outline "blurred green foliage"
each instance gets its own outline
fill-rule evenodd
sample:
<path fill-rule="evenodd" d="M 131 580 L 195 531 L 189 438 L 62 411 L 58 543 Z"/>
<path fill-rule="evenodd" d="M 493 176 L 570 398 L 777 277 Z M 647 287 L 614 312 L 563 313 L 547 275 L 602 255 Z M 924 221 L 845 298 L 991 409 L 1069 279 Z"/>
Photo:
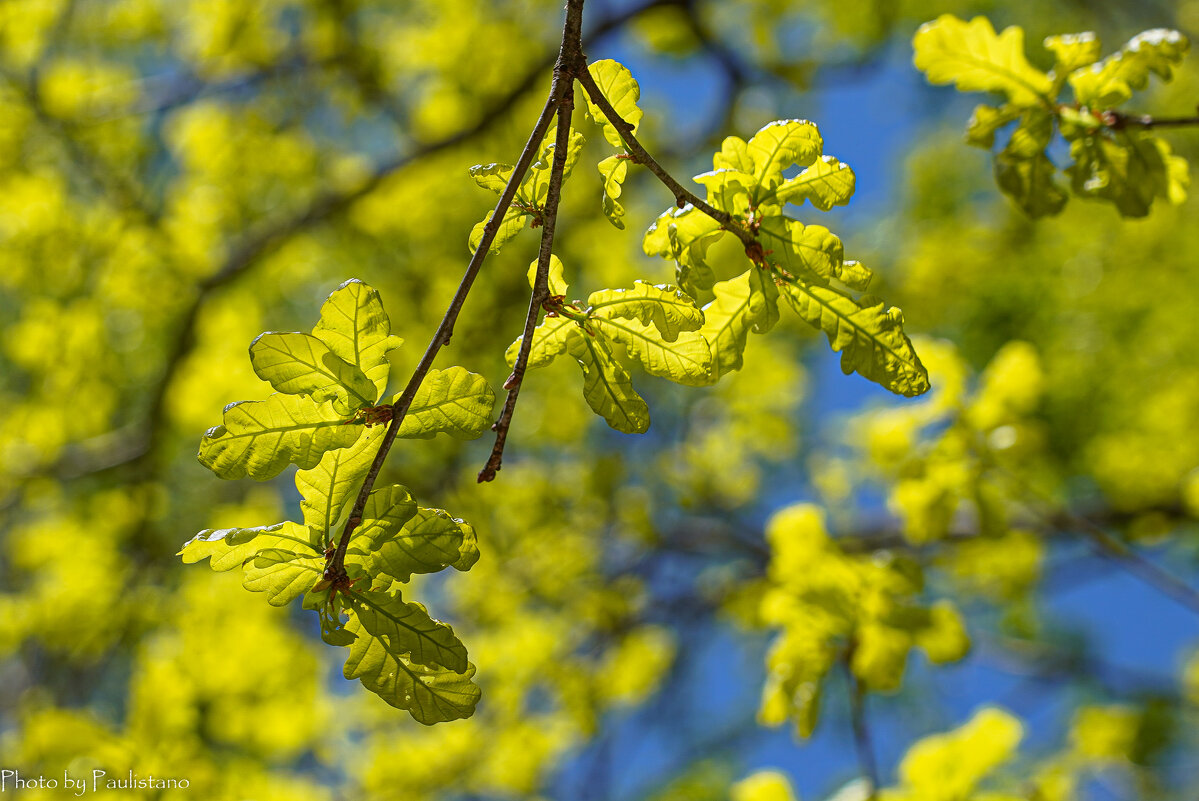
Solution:
<path fill-rule="evenodd" d="M 196 442 L 225 402 L 263 395 L 244 348 L 263 330 L 306 330 L 329 289 L 354 276 L 378 289 L 395 328 L 410 344 L 428 341 L 469 257 L 468 234 L 488 208 L 467 169 L 516 155 L 539 109 L 558 41 L 560 4 L 546 0 L 255 0 L 16 0 L 0 5 L 0 568 L 0 766 L 40 775 L 185 776 L 190 789 L 130 792 L 147 798 L 482 799 L 558 798 L 564 771 L 605 771 L 604 744 L 698 695 L 684 667 L 717 631 L 750 650 L 781 635 L 749 692 L 765 687 L 761 719 L 831 733 L 849 754 L 847 683 L 822 679 L 845 662 L 870 691 L 869 714 L 921 708 L 897 723 L 907 756 L 881 764 L 885 799 L 1083 799 L 1097 777 L 1140 799 L 1192 799 L 1199 766 L 1199 657 L 1184 654 L 1147 681 L 1112 681 L 1109 661 L 1054 618 L 1054 564 L 1071 559 L 1082 515 L 1125 546 L 1194 579 L 1199 491 L 1199 400 L 1196 200 L 1155 204 L 1142 220 L 1125 220 L 1111 203 L 1077 198 L 1056 217 L 1032 222 L 997 193 L 985 156 L 960 142 L 961 119 L 927 119 L 895 174 L 891 214 L 840 234 L 879 273 L 886 298 L 903 307 L 933 390 L 915 401 L 873 400 L 847 416 L 820 411 L 826 347 L 792 315 L 767 337 L 749 337 L 742 363 L 709 388 L 676 387 L 639 374 L 637 362 L 615 353 L 654 409 L 654 426 L 640 440 L 611 433 L 580 399 L 575 368 L 562 360 L 530 375 L 498 482 L 475 485 L 484 450 L 442 437 L 398 448 L 381 478 L 472 522 L 482 556 L 468 574 L 411 577 L 403 591 L 425 599 L 468 641 L 482 697 L 475 717 L 429 729 L 340 678 L 341 663 L 310 618 L 250 598 L 231 575 L 185 567 L 174 555 L 195 531 L 245 528 L 287 518 L 300 497 L 289 475 L 265 483 L 216 481 L 195 460 Z M 807 91 L 890 69 L 921 24 L 946 13 L 1024 27 L 1027 41 L 1092 30 L 1109 43 L 1158 25 L 1199 36 L 1199 3 L 881 2 L 652 2 L 619 10 L 588 0 L 589 56 L 603 59 L 617 40 L 651 65 L 714 65 L 726 79 L 717 117 L 684 139 L 643 73 L 639 137 L 681 178 L 703 169 L 729 133 L 748 138 L 770 119 L 806 116 Z M 671 199 L 639 169 L 622 176 L 579 169 L 564 195 L 560 255 L 578 294 L 676 276 L 642 251 L 641 235 Z M 861 782 L 841 788 L 749 769 L 744 758 L 760 709 L 747 703 L 732 731 L 675 726 L 684 755 L 619 797 L 758 800 L 865 797 Z M 996 662 L 1052 682 L 1066 719 L 1034 739 L 1010 712 L 987 708 L 968 721 L 938 715 L 912 671 L 930 661 Z M 526 309 L 531 236 L 493 255 L 456 328 L 448 360 L 500 384 Z M 1172 82 L 1136 96 L 1136 113 L 1188 114 L 1199 95 L 1195 58 L 1179 61 Z M 743 253 L 718 243 L 706 256 L 717 290 L 745 272 Z M 1190 164 L 1199 154 L 1195 130 L 1156 134 Z M 802 691 L 823 694 L 823 721 L 805 724 Z M 408 376 L 421 348 L 392 351 L 391 374 Z M 612 155 L 595 135 L 581 151 L 590 165 Z M 1030 70 L 1052 70 L 1053 53 L 1028 47 Z M 784 660 L 791 641 L 818 651 Z M 920 94 L 938 106 L 954 92 Z"/>

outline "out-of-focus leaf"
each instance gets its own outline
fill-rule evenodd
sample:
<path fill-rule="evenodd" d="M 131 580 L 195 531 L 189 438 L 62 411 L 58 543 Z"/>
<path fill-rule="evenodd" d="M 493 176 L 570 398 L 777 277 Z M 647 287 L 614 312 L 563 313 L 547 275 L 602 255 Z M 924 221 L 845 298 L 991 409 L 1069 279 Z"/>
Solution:
<path fill-rule="evenodd" d="M 961 91 L 996 91 L 1005 93 L 1013 103 L 1023 106 L 1034 105 L 1048 98 L 1052 85 L 1049 77 L 1029 64 L 1025 56 L 1023 29 L 1016 27 L 1009 27 L 997 35 L 988 19 L 979 16 L 968 22 L 946 13 L 934 21 L 921 26 L 913 40 L 915 66 L 926 74 L 927 79 L 934 84 L 954 83 Z"/>

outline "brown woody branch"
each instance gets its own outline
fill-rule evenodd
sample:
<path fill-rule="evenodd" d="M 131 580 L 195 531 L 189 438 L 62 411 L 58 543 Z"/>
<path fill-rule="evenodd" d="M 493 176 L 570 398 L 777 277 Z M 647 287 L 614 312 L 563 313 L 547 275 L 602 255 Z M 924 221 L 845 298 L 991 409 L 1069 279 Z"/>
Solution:
<path fill-rule="evenodd" d="M 558 105 L 556 139 L 545 208 L 542 217 L 543 225 L 535 278 L 519 350 L 512 372 L 504 385 L 508 392 L 500 417 L 492 427 L 497 436 L 488 460 L 476 479 L 481 483 L 493 480 L 501 467 L 503 454 L 515 407 L 527 368 L 535 328 L 542 306 L 548 298 L 548 275 L 561 191 L 570 141 L 572 111 L 574 106 L 574 82 L 579 73 L 587 72 L 580 34 L 583 0 L 569 0 L 559 58 L 555 67 L 552 97 L 556 97 Z"/>

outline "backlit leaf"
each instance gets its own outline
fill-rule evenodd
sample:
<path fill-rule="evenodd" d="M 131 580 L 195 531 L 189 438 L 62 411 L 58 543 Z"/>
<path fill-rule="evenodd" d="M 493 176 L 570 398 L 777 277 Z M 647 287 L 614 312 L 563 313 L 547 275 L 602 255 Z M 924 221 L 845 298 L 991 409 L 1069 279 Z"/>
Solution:
<path fill-rule="evenodd" d="M 193 564 L 209 557 L 211 570 L 222 572 L 241 566 L 260 551 L 273 549 L 317 551 L 308 527 L 290 521 L 272 525 L 252 528 L 201 531 L 184 545 L 179 554 L 185 564 Z"/>
<path fill-rule="evenodd" d="M 391 326 L 378 292 L 357 279 L 350 279 L 334 291 L 322 306 L 320 319 L 311 334 L 325 343 L 335 355 L 362 371 L 376 388 L 372 403 L 381 397 L 386 388 L 390 367 L 387 354 L 401 345 L 404 340 L 391 334 Z"/>
<path fill-rule="evenodd" d="M 623 230 L 625 226 L 623 219 L 625 212 L 624 206 L 618 201 L 623 192 L 623 183 L 627 176 L 630 160 L 619 156 L 610 156 L 599 162 L 598 169 L 602 179 L 603 192 L 602 199 L 602 210 L 609 221 L 617 228 Z"/>
<path fill-rule="evenodd" d="M 480 696 L 479 688 L 471 681 L 476 667 L 468 664 L 461 673 L 442 668 L 433 668 L 418 664 L 396 651 L 391 638 L 394 626 L 389 620 L 368 612 L 364 619 L 355 614 L 346 624 L 346 630 L 355 636 L 343 672 L 347 679 L 360 679 L 363 685 L 394 707 L 408 711 L 418 722 L 427 725 L 469 717 L 474 711 Z"/>
<path fill-rule="evenodd" d="M 1124 102 L 1131 98 L 1133 91 L 1146 88 L 1151 72 L 1166 81 L 1171 80 L 1175 68 L 1189 50 L 1189 40 L 1178 31 L 1160 28 L 1145 31 L 1135 36 L 1118 51 L 1099 62 L 1077 69 L 1069 75 L 1069 82 L 1079 103 L 1098 109 L 1106 109 Z"/>
<path fill-rule="evenodd" d="M 979 16 L 968 22 L 946 13 L 934 21 L 921 26 L 913 40 L 915 66 L 925 73 L 930 83 L 939 84 L 954 83 L 961 91 L 996 91 L 1005 93 L 1014 104 L 1025 106 L 1034 105 L 1047 98 L 1052 87 L 1049 77 L 1029 64 L 1025 56 L 1023 29 L 1016 27 L 1009 27 L 997 35 L 988 19 Z"/>
<path fill-rule="evenodd" d="M 548 278 L 547 287 L 551 296 L 565 296 L 569 291 L 569 285 L 565 278 L 565 267 L 557 255 L 551 255 L 548 266 Z M 534 260 L 530 265 L 527 271 L 528 284 L 531 288 L 535 286 L 538 262 Z"/>
<path fill-rule="evenodd" d="M 470 529 L 471 543 L 466 544 L 466 530 L 469 526 L 452 518 L 444 511 L 437 509 L 418 508 L 400 526 L 387 536 L 377 539 L 378 546 L 371 558 L 370 569 L 373 575 L 383 574 L 401 582 L 407 582 L 412 575 L 436 572 L 448 566 L 467 565 L 458 569 L 466 570 L 478 559 L 478 551 L 473 529 Z M 462 550 L 465 544 L 467 553 L 473 552 L 473 559 Z"/>
<path fill-rule="evenodd" d="M 358 492 L 383 439 L 384 428 L 375 427 L 366 430 L 358 440 L 349 447 L 327 452 L 316 466 L 309 470 L 299 470 L 296 474 L 296 486 L 302 498 L 301 507 L 305 524 L 314 530 L 326 532 L 339 521 L 348 500 Z"/>
<path fill-rule="evenodd" d="M 787 180 L 776 189 L 775 196 L 779 202 L 801 204 L 807 199 L 815 208 L 828 212 L 833 206 L 848 204 L 855 190 L 855 175 L 848 165 L 840 162 L 832 156 L 821 156 L 794 178 Z"/>
<path fill-rule="evenodd" d="M 632 126 L 632 131 L 635 135 L 644 112 L 637 106 L 640 95 L 639 86 L 628 69 L 610 58 L 589 64 L 588 70 L 598 87 L 620 117 Z M 614 147 L 623 149 L 624 143 L 620 134 L 588 96 L 584 93 L 590 119 L 602 126 L 605 139 Z"/>
<path fill-rule="evenodd" d="M 748 272 L 733 279 L 717 283 L 713 288 L 715 299 L 704 307 L 705 323 L 699 331 L 709 345 L 713 360 L 710 377 L 713 382 L 727 373 L 741 369 L 743 361 L 742 357 L 749 331 L 757 324 L 766 319 L 765 298 L 752 296 Z"/>
<path fill-rule="evenodd" d="M 683 332 L 672 341 L 665 340 L 658 329 L 634 319 L 616 317 L 610 318 L 598 317 L 592 322 L 598 333 L 624 345 L 630 357 L 639 362 L 648 373 L 686 385 L 699 386 L 707 384 L 712 362 L 711 352 L 705 339 L 696 331 Z"/>
<path fill-rule="evenodd" d="M 1088 66 L 1099 59 L 1101 52 L 1101 45 L 1097 36 L 1092 31 L 1075 34 L 1065 34 L 1046 37 L 1042 45 L 1055 55 L 1054 74 L 1060 78 L 1077 69 Z"/>
<path fill-rule="evenodd" d="M 421 604 L 404 602 L 399 594 L 370 591 L 349 590 L 348 601 L 366 632 L 373 638 L 385 644 L 391 655 L 407 655 L 410 662 L 432 668 L 440 667 L 459 672 L 467 669 L 467 652 L 450 627 L 432 619 Z"/>
<path fill-rule="evenodd" d="M 776 120 L 761 128 L 747 143 L 747 153 L 753 161 L 756 186 L 750 194 L 759 201 L 783 182 L 783 170 L 795 164 L 804 167 L 811 165 L 821 155 L 823 143 L 817 127 L 808 120 Z"/>
<path fill-rule="evenodd" d="M 615 359 L 603 338 L 581 333 L 567 340 L 567 349 L 580 365 L 584 375 L 584 397 L 590 407 L 605 419 L 612 428 L 625 433 L 645 433 L 650 423 L 648 408 L 644 401 L 633 389 L 629 375 Z"/>
<path fill-rule="evenodd" d="M 591 293 L 588 302 L 594 316 L 612 319 L 616 318 L 637 319 L 643 324 L 656 326 L 663 340 L 670 342 L 676 339 L 681 331 L 694 331 L 702 326 L 704 319 L 703 312 L 697 307 L 692 299 L 670 285 L 655 285 L 637 280 L 631 289 L 610 289 Z"/>
<path fill-rule="evenodd" d="M 307 397 L 275 394 L 262 401 L 245 401 L 231 404 L 224 410 L 224 424 L 208 430 L 201 441 L 199 456 L 200 462 L 222 478 L 233 479 L 248 476 L 257 480 L 269 479 L 293 463 L 304 469 L 315 467 L 327 451 L 351 446 L 364 431 L 360 425 L 345 425 L 330 403 L 319 404 Z"/>
<path fill-rule="evenodd" d="M 419 388 L 400 426 L 398 436 L 408 438 L 431 438 L 440 432 L 457 438 L 474 439 L 490 427 L 495 395 L 486 379 L 455 365 L 445 370 L 431 370 Z"/>
<path fill-rule="evenodd" d="M 310 395 L 315 402 L 331 401 L 339 413 L 349 415 L 359 408 L 374 404 L 378 389 L 362 370 L 338 357 L 324 342 L 312 335 L 301 333 L 267 333 L 256 337 L 250 348 L 251 362 L 256 374 L 280 392 L 295 395 Z"/>
<path fill-rule="evenodd" d="M 783 287 L 783 292 L 802 319 L 826 334 L 833 350 L 843 353 L 841 367 L 845 373 L 856 372 L 894 392 L 907 396 L 919 395 L 929 389 L 928 374 L 902 328 L 903 314 L 895 307 L 887 308 L 883 300 L 870 296 L 855 299 L 832 288 L 788 282 Z"/>

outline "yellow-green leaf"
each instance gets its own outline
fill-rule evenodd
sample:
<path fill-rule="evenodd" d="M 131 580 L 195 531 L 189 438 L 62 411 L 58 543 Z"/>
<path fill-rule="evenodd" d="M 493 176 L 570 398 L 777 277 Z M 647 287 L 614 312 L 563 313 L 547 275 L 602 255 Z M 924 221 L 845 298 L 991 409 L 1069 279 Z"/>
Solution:
<path fill-rule="evenodd" d="M 1055 55 L 1054 75 L 1060 78 L 1077 69 L 1091 65 L 1099 59 L 1101 52 L 1101 45 L 1097 36 L 1092 32 L 1083 32 L 1076 34 L 1064 34 L 1046 37 L 1043 46 Z"/>
<path fill-rule="evenodd" d="M 459 547 L 459 556 L 451 565 L 459 571 L 467 571 L 477 563 L 481 555 L 478 543 L 477 535 L 473 526 L 460 519 L 454 519 L 462 533 L 462 541 Z"/>
<path fill-rule="evenodd" d="M 273 549 L 317 551 L 309 527 L 288 521 L 272 525 L 250 528 L 201 531 L 185 544 L 179 553 L 184 564 L 193 564 L 209 557 L 211 570 L 224 572 L 241 566 L 260 551 Z"/>
<path fill-rule="evenodd" d="M 1099 134 L 1082 136 L 1071 143 L 1071 153 L 1075 163 L 1067 169 L 1075 192 L 1083 196 L 1101 198 L 1112 201 L 1123 216 L 1142 217 L 1148 214 L 1153 200 L 1159 197 L 1177 205 L 1185 201 L 1189 184 L 1189 165 L 1185 159 L 1174 154 L 1166 141 L 1146 131 L 1125 130 L 1119 133 L 1115 139 Z"/>
<path fill-rule="evenodd" d="M 593 292 L 587 300 L 593 316 L 611 319 L 616 318 L 637 319 L 643 324 L 656 326 L 663 340 L 673 342 L 681 332 L 698 330 L 704 323 L 704 315 L 691 298 L 670 285 L 655 285 L 637 280 L 631 289 L 610 289 Z"/>
<path fill-rule="evenodd" d="M 921 26 L 913 40 L 915 66 L 926 74 L 927 79 L 934 84 L 954 83 L 961 91 L 995 91 L 1005 93 L 1014 104 L 1025 106 L 1048 102 L 1052 84 L 1049 76 L 1031 66 L 1025 57 L 1023 29 L 1011 26 L 997 35 L 988 19 L 979 16 L 968 22 L 946 13 L 934 21 Z"/>
<path fill-rule="evenodd" d="M 526 224 L 526 215 L 519 210 L 509 207 L 501 221 L 496 234 L 489 248 L 489 253 L 496 254 L 510 241 L 523 230 Z M 468 239 L 469 250 L 473 254 L 477 249 L 483 238 L 485 228 L 492 218 L 495 210 L 489 210 L 485 218 L 473 227 Z"/>
<path fill-rule="evenodd" d="M 547 317 L 535 328 L 528 361 L 528 369 L 535 369 L 547 366 L 558 355 L 566 351 L 571 338 L 582 334 L 577 324 L 572 320 L 563 316 Z M 523 334 L 510 345 L 505 354 L 508 366 L 515 366 L 523 338 Z"/>
<path fill-rule="evenodd" d="M 390 637 L 394 628 L 387 619 L 368 612 L 365 616 L 353 615 L 344 628 L 355 636 L 343 672 L 347 679 L 359 679 L 366 688 L 377 694 L 390 705 L 407 711 L 419 722 L 426 725 L 471 717 L 480 697 L 479 688 L 471 681 L 476 669 L 469 663 L 461 673 L 442 668 L 432 668 L 415 663 L 402 654 L 397 653 Z"/>
<path fill-rule="evenodd" d="M 548 278 L 547 287 L 551 296 L 565 296 L 569 291 L 569 285 L 565 278 L 565 267 L 557 255 L 551 255 L 548 266 Z M 527 271 L 527 278 L 530 288 L 534 287 L 536 278 L 538 261 L 534 260 L 530 265 Z"/>
<path fill-rule="evenodd" d="M 994 145 L 995 134 L 997 130 L 1020 116 L 1022 109 L 1011 104 L 1006 104 L 998 108 L 984 104 L 976 106 L 967 126 L 966 142 L 973 146 L 989 149 Z"/>
<path fill-rule="evenodd" d="M 1006 148 L 995 157 L 995 174 L 998 187 L 1016 202 L 1018 206 L 1033 218 L 1056 215 L 1065 205 L 1067 196 L 1055 179 L 1056 168 L 1043 152 L 1036 152 L 1029 156 L 1021 156 Z"/>
<path fill-rule="evenodd" d="M 644 401 L 633 389 L 629 375 L 614 358 L 606 342 L 601 337 L 579 332 L 567 340 L 567 349 L 580 365 L 584 375 L 584 397 L 590 407 L 605 419 L 613 429 L 627 433 L 645 433 L 650 423 L 648 408 Z"/>
<path fill-rule="evenodd" d="M 383 439 L 384 427 L 366 429 L 358 440 L 349 447 L 327 452 L 313 469 L 297 471 L 295 481 L 297 489 L 302 497 L 301 508 L 305 525 L 326 535 L 331 527 L 338 523 L 347 501 L 358 492 Z"/>
<path fill-rule="evenodd" d="M 591 323 L 600 334 L 624 345 L 630 357 L 639 362 L 648 373 L 686 385 L 701 386 L 710 383 L 708 379 L 712 364 L 711 352 L 707 343 L 701 334 L 695 331 L 682 332 L 672 341 L 665 340 L 659 330 L 636 319 L 597 317 Z"/>
<path fill-rule="evenodd" d="M 513 170 L 511 165 L 499 163 L 492 163 L 472 166 L 469 171 L 470 175 L 480 187 L 490 190 L 498 195 L 502 193 L 511 177 Z"/>
<path fill-rule="evenodd" d="M 742 357 L 749 331 L 766 317 L 765 299 L 752 293 L 749 282 L 749 271 L 731 280 L 716 283 L 713 288 L 715 299 L 704 307 L 705 322 L 699 332 L 708 343 L 713 358 L 710 379 L 713 383 L 727 373 L 741 369 Z"/>
<path fill-rule="evenodd" d="M 349 605 L 354 611 L 364 630 L 386 647 L 391 656 L 406 655 L 410 662 L 432 668 L 444 668 L 457 672 L 467 670 L 467 652 L 450 627 L 431 618 L 423 604 L 404 602 L 400 594 L 365 590 L 348 590 Z"/>
<path fill-rule="evenodd" d="M 243 588 L 255 592 L 265 592 L 268 603 L 274 606 L 284 606 L 309 591 L 321 580 L 325 565 L 324 554 L 313 550 L 263 549 L 245 564 Z"/>
<path fill-rule="evenodd" d="M 1160 28 L 1145 31 L 1134 37 L 1117 52 L 1097 63 L 1077 69 L 1069 74 L 1069 82 L 1079 103 L 1097 109 L 1106 109 L 1124 102 L 1131 98 L 1133 91 L 1146 88 L 1150 73 L 1157 74 L 1164 82 L 1172 79 L 1174 69 L 1189 50 L 1189 39 L 1178 31 Z"/>
<path fill-rule="evenodd" d="M 630 159 L 615 155 L 606 158 L 599 162 L 598 170 L 602 179 L 603 192 L 602 197 L 602 210 L 609 221 L 617 228 L 623 230 L 625 226 L 623 219 L 625 212 L 624 206 L 618 201 L 623 192 L 623 183 L 627 176 Z"/>
<path fill-rule="evenodd" d="M 826 335 L 833 350 L 842 353 L 841 367 L 845 373 L 856 372 L 894 392 L 907 396 L 919 395 L 929 389 L 928 374 L 902 328 L 903 318 L 899 309 L 887 307 L 882 300 L 868 295 L 855 299 L 832 288 L 796 282 L 784 284 L 783 291 L 800 317 Z"/>
<path fill-rule="evenodd" d="M 815 208 L 828 212 L 833 206 L 848 204 L 855 190 L 855 175 L 850 167 L 831 156 L 821 156 L 797 176 L 786 181 L 775 190 L 775 198 L 781 203 L 792 203 L 801 204 L 807 199 Z"/>
<path fill-rule="evenodd" d="M 201 442 L 198 459 L 221 478 L 234 479 L 248 476 L 259 481 L 271 478 L 293 463 L 305 470 L 316 466 L 327 451 L 351 446 L 364 431 L 360 425 L 346 425 L 329 403 L 318 404 L 308 397 L 275 394 L 262 401 L 235 402 L 224 409 L 224 424 L 208 429 Z"/>
<path fill-rule="evenodd" d="M 423 508 L 418 508 L 393 533 L 377 540 L 378 546 L 370 560 L 372 576 L 386 575 L 400 582 L 407 582 L 412 574 L 434 573 L 452 565 L 463 570 L 468 569 L 478 559 L 478 548 L 473 529 L 470 529 L 470 543 L 466 542 L 468 526 L 461 521 L 453 519 L 444 510 Z"/>
<path fill-rule="evenodd" d="M 357 409 L 374 404 L 378 389 L 359 367 L 348 363 L 336 355 L 327 345 L 315 336 L 298 332 L 284 333 L 267 332 L 256 338 L 250 348 L 250 357 L 254 372 L 279 392 L 295 395 L 307 395 L 317 402 L 332 401 L 335 409 L 341 414 L 350 415 Z"/>
<path fill-rule="evenodd" d="M 371 403 L 380 398 L 386 389 L 390 367 L 387 354 L 401 345 L 404 340 L 391 334 L 390 320 L 384 310 L 379 292 L 357 279 L 347 281 L 331 294 L 322 306 L 320 320 L 312 332 L 315 337 L 325 343 L 336 356 L 361 370 L 376 387 Z"/>
<path fill-rule="evenodd" d="M 632 127 L 632 131 L 635 135 L 644 112 L 636 105 L 640 97 L 639 87 L 629 70 L 621 64 L 611 59 L 605 59 L 590 64 L 588 69 L 597 86 L 619 116 Z M 584 93 L 588 108 L 588 116 L 602 127 L 605 139 L 614 147 L 623 149 L 624 143 L 619 132 L 607 119 L 597 105 Z"/>
<path fill-rule="evenodd" d="M 398 436 L 408 438 L 431 438 L 440 432 L 457 438 L 470 439 L 478 437 L 490 426 L 495 395 L 486 379 L 455 365 L 445 370 L 431 370 L 419 388 L 400 426 Z"/>
<path fill-rule="evenodd" d="M 781 266 L 793 276 L 802 280 L 826 282 L 838 276 L 843 262 L 844 252 L 841 240 L 826 228 L 818 225 L 806 225 L 784 216 L 771 216 L 763 220 L 759 230 L 760 238 L 770 262 Z"/>
<path fill-rule="evenodd" d="M 417 506 L 408 488 L 395 484 L 373 490 L 368 496 L 362 512 L 362 521 L 355 529 L 353 537 L 360 553 L 368 553 L 376 551 L 382 543 L 398 535 L 404 525 L 416 514 Z"/>
<path fill-rule="evenodd" d="M 748 142 L 746 150 L 753 162 L 756 185 L 751 193 L 755 200 L 762 199 L 784 181 L 783 170 L 795 164 L 804 167 L 812 165 L 822 152 L 822 139 L 815 125 L 808 120 L 776 120 L 762 127 Z"/>

